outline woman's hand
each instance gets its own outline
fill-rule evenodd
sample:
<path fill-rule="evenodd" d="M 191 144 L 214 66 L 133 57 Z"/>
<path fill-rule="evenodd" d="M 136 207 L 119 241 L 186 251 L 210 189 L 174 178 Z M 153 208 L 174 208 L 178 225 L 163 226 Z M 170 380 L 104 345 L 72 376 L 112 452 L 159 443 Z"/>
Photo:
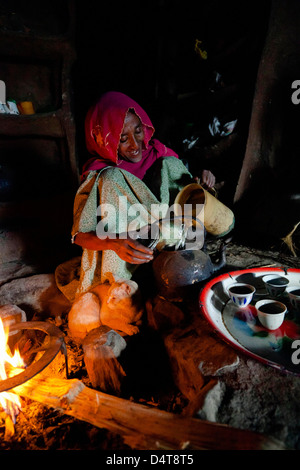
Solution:
<path fill-rule="evenodd" d="M 208 170 L 203 170 L 201 176 L 201 180 L 202 184 L 205 184 L 210 188 L 214 187 L 216 180 L 216 179 L 212 172 Z"/>
<path fill-rule="evenodd" d="M 153 251 L 143 245 L 137 241 L 127 236 L 127 238 L 118 238 L 109 240 L 109 249 L 113 250 L 121 259 L 131 264 L 141 264 L 149 262 L 153 259 Z"/>
<path fill-rule="evenodd" d="M 110 236 L 108 235 L 104 238 L 99 238 L 94 231 L 86 233 L 80 232 L 75 236 L 75 243 L 83 248 L 96 251 L 112 250 L 123 260 L 132 264 L 142 264 L 151 261 L 153 258 L 153 251 L 140 243 L 128 235 L 128 233 L 118 235 L 114 234 Z"/>

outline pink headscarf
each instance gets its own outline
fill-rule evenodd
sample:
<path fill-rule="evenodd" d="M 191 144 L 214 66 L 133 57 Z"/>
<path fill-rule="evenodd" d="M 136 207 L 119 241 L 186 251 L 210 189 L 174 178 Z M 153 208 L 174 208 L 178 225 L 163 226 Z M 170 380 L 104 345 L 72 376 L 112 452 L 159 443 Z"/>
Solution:
<path fill-rule="evenodd" d="M 87 114 L 85 122 L 85 133 L 87 150 L 92 154 L 98 155 L 93 157 L 86 162 L 83 167 L 82 180 L 90 170 L 99 170 L 108 166 L 113 166 L 126 170 L 142 180 L 146 172 L 157 159 L 163 157 L 170 156 L 179 157 L 176 153 L 161 143 L 156 139 L 152 139 L 154 132 L 154 128 L 146 112 L 132 99 L 122 93 L 112 91 L 104 94 L 96 104 L 90 108 Z M 127 112 L 132 109 L 139 118 L 143 126 L 144 136 L 142 158 L 140 162 L 135 163 L 119 159 L 118 154 L 118 148 Z"/>

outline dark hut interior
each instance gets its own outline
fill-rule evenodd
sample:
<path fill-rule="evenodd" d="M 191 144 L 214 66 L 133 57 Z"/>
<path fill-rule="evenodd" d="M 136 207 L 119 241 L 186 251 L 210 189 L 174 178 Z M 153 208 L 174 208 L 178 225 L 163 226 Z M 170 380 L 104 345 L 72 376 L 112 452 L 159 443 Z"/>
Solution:
<path fill-rule="evenodd" d="M 23 311 L 28 322 L 49 322 L 63 332 L 68 361 L 68 377 L 79 396 L 86 392 L 86 401 L 102 402 L 103 407 L 87 409 L 73 398 L 67 384 L 65 356 L 59 353 L 43 371 L 30 378 L 21 393 L 22 407 L 14 422 L 10 423 L 0 405 L 0 450 L 101 450 L 118 452 L 137 450 L 176 451 L 186 455 L 202 449 L 300 449 L 299 359 L 291 367 L 273 366 L 248 354 L 245 348 L 236 348 L 221 337 L 203 311 L 199 296 L 216 276 L 249 269 L 279 269 L 298 283 L 300 232 L 299 144 L 297 140 L 300 106 L 299 48 L 300 6 L 298 1 L 264 0 L 257 2 L 191 0 L 187 2 L 164 0 L 122 3 L 72 0 L 41 2 L 34 0 L 0 0 L 0 184 L 0 318 L 8 315 L 10 322 L 19 322 Z M 192 296 L 182 303 L 155 296 L 146 306 L 146 332 L 129 339 L 124 352 L 107 366 L 120 378 L 120 369 L 126 378 L 121 389 L 112 384 L 102 358 L 104 386 L 93 383 L 86 350 L 68 336 L 67 318 L 71 306 L 56 286 L 54 272 L 58 265 L 81 255 L 81 248 L 70 243 L 75 193 L 79 186 L 82 166 L 88 157 L 85 145 L 84 120 L 89 107 L 103 93 L 112 90 L 119 91 L 133 98 L 147 111 L 155 127 L 155 136 L 176 152 L 194 177 L 199 177 L 203 168 L 208 169 L 216 176 L 217 197 L 235 213 L 235 226 L 226 243 L 226 263 L 220 271 L 196 286 Z M 42 344 L 45 336 L 26 331 L 18 340 L 25 354 L 33 362 L 33 351 Z M 300 319 L 294 311 L 289 332 L 280 337 L 280 348 L 290 340 L 296 349 L 300 347 Z M 50 394 L 39 390 L 39 376 L 54 388 L 55 379 L 65 390 L 64 395 L 50 398 Z M 218 253 L 222 240 L 208 237 L 206 249 L 213 259 Z M 1 108 L 4 89 L 6 102 L 17 103 L 19 114 L 14 115 Z M 28 115 L 23 111 L 29 102 L 35 112 Z M 279 349 L 277 334 L 269 341 Z M 265 338 L 265 331 L 256 334 Z"/>

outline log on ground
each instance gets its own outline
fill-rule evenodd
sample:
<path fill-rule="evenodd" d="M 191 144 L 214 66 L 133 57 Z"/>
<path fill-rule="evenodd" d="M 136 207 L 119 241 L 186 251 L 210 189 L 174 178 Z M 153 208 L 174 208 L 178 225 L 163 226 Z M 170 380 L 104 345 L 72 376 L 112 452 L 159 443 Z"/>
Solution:
<path fill-rule="evenodd" d="M 80 380 L 74 379 L 70 380 L 47 376 L 44 371 L 23 384 L 13 389 L 15 393 L 55 408 L 66 414 L 87 422 L 97 427 L 109 430 L 123 437 L 125 443 L 133 449 L 149 450 L 164 449 L 172 449 L 223 450 L 255 450 L 284 449 L 283 444 L 274 439 L 264 435 L 198 419 L 185 417 L 132 402 L 128 400 L 103 393 L 87 387 Z"/>

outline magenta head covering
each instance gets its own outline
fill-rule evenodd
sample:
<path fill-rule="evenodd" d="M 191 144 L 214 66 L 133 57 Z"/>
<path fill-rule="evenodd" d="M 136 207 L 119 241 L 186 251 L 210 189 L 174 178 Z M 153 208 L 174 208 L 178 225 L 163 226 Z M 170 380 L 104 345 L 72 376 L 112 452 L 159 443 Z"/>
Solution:
<path fill-rule="evenodd" d="M 97 154 L 104 159 L 116 164 L 118 161 L 118 149 L 125 118 L 128 111 L 132 109 L 139 118 L 144 128 L 144 148 L 147 149 L 150 140 L 154 133 L 154 128 L 146 112 L 132 99 L 122 93 L 113 91 L 103 94 L 97 104 L 90 108 L 86 117 L 85 126 L 86 145 L 90 154 Z"/>
<path fill-rule="evenodd" d="M 152 138 L 154 132 L 154 128 L 146 112 L 135 101 L 124 94 L 119 92 L 112 91 L 104 94 L 96 104 L 90 108 L 87 114 L 85 122 L 85 130 L 86 144 L 88 152 L 94 156 L 87 161 L 83 167 L 82 179 L 84 179 L 89 171 L 98 170 L 102 169 L 108 166 L 117 166 L 121 169 L 128 171 L 142 180 L 146 172 L 158 158 L 169 156 L 179 157 L 173 150 L 169 149 L 157 140 Z M 144 134 L 142 157 L 140 162 L 132 162 L 123 160 L 118 158 L 118 149 L 126 115 L 129 110 L 133 110 L 140 120 L 143 126 Z"/>

